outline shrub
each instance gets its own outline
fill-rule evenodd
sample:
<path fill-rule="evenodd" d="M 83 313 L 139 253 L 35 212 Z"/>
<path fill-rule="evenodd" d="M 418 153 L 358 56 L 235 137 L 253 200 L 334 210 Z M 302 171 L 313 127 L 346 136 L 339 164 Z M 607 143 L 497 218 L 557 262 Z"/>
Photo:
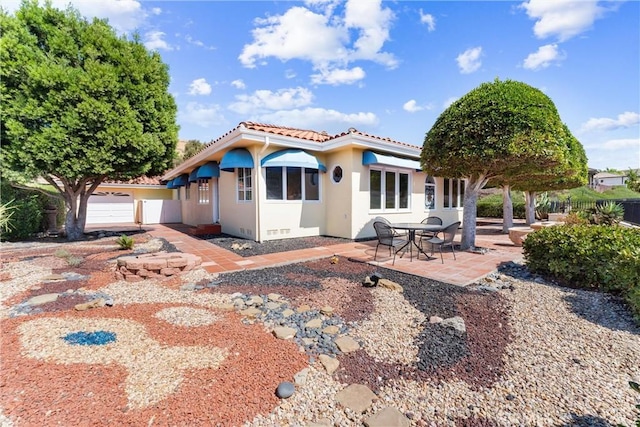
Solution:
<path fill-rule="evenodd" d="M 624 296 L 630 304 L 636 315 L 640 320 L 640 232 L 635 229 L 617 226 L 586 225 L 561 226 L 547 227 L 529 234 L 523 245 L 523 253 L 528 267 L 531 271 L 551 276 L 571 286 L 594 289 L 610 292 Z"/>
<path fill-rule="evenodd" d="M 123 250 L 132 249 L 134 245 L 134 241 L 133 238 L 123 234 L 118 239 L 117 237 L 116 242 L 122 251 Z"/>
<path fill-rule="evenodd" d="M 3 230 L 2 237 L 11 240 L 18 240 L 27 238 L 41 231 L 45 230 L 45 219 L 43 212 L 46 206 L 51 204 L 51 198 L 39 192 L 18 188 L 12 187 L 6 179 L 2 179 L 0 190 L 3 200 L 13 200 L 2 205 L 9 207 L 12 213 L 11 218 L 11 222 L 12 226 L 8 229 Z"/>
<path fill-rule="evenodd" d="M 564 222 L 565 225 L 589 225 L 590 223 L 588 216 L 584 211 L 575 211 L 566 215 Z"/>
<path fill-rule="evenodd" d="M 479 200 L 477 206 L 477 217 L 499 218 L 503 218 L 503 206 L 502 201 L 487 201 Z M 513 201 L 513 214 L 514 218 L 525 218 L 525 206 L 523 202 L 519 202 Z"/>
<path fill-rule="evenodd" d="M 593 214 L 593 221 L 595 224 L 610 225 L 618 224 L 622 220 L 624 216 L 624 209 L 622 205 L 615 202 L 610 201 L 600 205 L 595 208 L 595 212 Z"/>
<path fill-rule="evenodd" d="M 12 230 L 14 226 L 14 223 L 12 219 L 13 213 L 14 215 L 15 207 L 14 200 L 12 200 L 0 205 L 0 232 L 6 233 Z"/>

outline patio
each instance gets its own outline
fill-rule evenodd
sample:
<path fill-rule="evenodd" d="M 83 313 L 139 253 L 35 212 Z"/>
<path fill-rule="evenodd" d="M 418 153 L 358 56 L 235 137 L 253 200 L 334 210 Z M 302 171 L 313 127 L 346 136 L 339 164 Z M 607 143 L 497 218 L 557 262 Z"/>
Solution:
<path fill-rule="evenodd" d="M 376 240 L 353 242 L 323 247 L 319 247 L 250 257 L 245 257 L 217 246 L 205 240 L 194 237 L 186 233 L 189 226 L 181 224 L 169 224 L 147 225 L 143 227 L 151 236 L 165 239 L 181 251 L 202 257 L 202 265 L 209 273 L 220 273 L 266 267 L 327 257 L 337 255 L 399 271 L 451 284 L 464 286 L 475 282 L 495 270 L 501 263 L 522 259 L 522 248 L 513 245 L 508 236 L 501 233 L 501 223 L 494 219 L 478 219 L 476 246 L 486 249 L 484 254 L 465 251 L 456 252 L 457 260 L 454 260 L 450 252 L 444 254 L 444 264 L 439 257 L 427 261 L 423 256 L 418 259 L 414 256 L 412 261 L 408 256 L 397 256 L 393 266 L 392 258 L 384 248 L 378 251 L 377 261 L 374 261 Z M 138 230 L 138 226 L 113 227 L 96 225 L 87 228 L 87 231 L 103 229 L 126 231 L 131 230 Z M 460 230 L 455 238 L 457 242 L 460 238 Z"/>

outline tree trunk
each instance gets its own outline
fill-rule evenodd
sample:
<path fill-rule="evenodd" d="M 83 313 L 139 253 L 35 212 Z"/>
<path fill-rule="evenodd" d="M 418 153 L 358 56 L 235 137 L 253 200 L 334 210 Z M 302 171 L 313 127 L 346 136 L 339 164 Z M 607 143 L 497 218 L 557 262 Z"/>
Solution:
<path fill-rule="evenodd" d="M 469 177 L 466 185 L 464 196 L 462 233 L 460 250 L 465 250 L 475 248 L 476 227 L 477 205 L 478 192 L 486 185 L 487 179 L 484 174 L 478 177 Z"/>
<path fill-rule="evenodd" d="M 526 225 L 531 225 L 535 220 L 535 207 L 536 191 L 525 191 L 525 209 Z"/>
<path fill-rule="evenodd" d="M 513 206 L 509 184 L 502 187 L 503 193 L 503 225 L 502 232 L 506 234 L 509 232 L 509 228 L 513 227 Z"/>

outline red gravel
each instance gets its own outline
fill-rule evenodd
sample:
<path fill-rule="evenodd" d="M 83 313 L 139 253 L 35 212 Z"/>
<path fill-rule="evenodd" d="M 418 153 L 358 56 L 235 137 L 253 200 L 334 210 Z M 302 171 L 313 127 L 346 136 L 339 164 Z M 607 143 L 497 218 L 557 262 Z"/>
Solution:
<path fill-rule="evenodd" d="M 63 365 L 22 357 L 16 328 L 25 318 L 7 319 L 0 323 L 4 341 L 0 353 L 3 365 L 0 401 L 5 413 L 20 426 L 66 425 L 70 426 L 91 425 L 147 425 L 152 418 L 155 425 L 237 425 L 251 419 L 260 413 L 269 413 L 280 401 L 273 392 L 281 381 L 292 381 L 294 374 L 307 366 L 307 359 L 293 343 L 276 339 L 259 324 L 245 326 L 236 313 L 220 313 L 224 318 L 212 325 L 187 329 L 169 324 L 153 317 L 158 310 L 175 305 L 159 304 L 142 304 L 134 306 L 95 309 L 84 312 L 74 312 L 72 316 L 89 318 L 102 317 L 129 319 L 144 324 L 151 337 L 167 346 L 187 345 L 226 347 L 230 353 L 219 369 L 197 369 L 187 373 L 181 385 L 175 393 L 154 406 L 140 410 L 129 410 L 123 384 L 127 374 L 125 369 L 117 365 Z M 51 317 L 69 316 L 69 312 L 45 315 Z M 37 316 L 26 316 L 31 320 Z"/>

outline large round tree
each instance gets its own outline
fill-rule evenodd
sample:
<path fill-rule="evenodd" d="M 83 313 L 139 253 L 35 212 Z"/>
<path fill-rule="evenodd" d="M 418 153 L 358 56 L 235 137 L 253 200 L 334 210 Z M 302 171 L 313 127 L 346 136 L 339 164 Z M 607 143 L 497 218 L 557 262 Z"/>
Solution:
<path fill-rule="evenodd" d="M 498 182 L 509 182 L 507 176 L 517 170 L 542 172 L 566 163 L 568 158 L 565 129 L 553 102 L 543 92 L 524 83 L 510 80 L 496 81 L 484 83 L 456 101 L 441 114 L 426 135 L 421 155 L 421 164 L 424 171 L 431 175 L 468 180 L 464 195 L 463 227 L 461 248 L 466 249 L 475 247 L 477 202 L 478 192 L 491 180 Z"/>
<path fill-rule="evenodd" d="M 0 9 L 0 63 L 1 134 L 3 166 L 33 177 L 42 177 L 59 191 L 64 198 L 67 209 L 65 228 L 70 241 L 79 238 L 84 232 L 88 197 L 104 179 L 126 180 L 143 175 L 158 175 L 171 166 L 177 141 L 176 108 L 174 99 L 168 92 L 169 80 L 168 69 L 157 53 L 148 51 L 136 37 L 131 40 L 116 34 L 106 21 L 95 19 L 90 22 L 73 9 L 57 10 L 48 3 L 43 6 L 32 0 L 24 2 L 14 16 Z"/>

